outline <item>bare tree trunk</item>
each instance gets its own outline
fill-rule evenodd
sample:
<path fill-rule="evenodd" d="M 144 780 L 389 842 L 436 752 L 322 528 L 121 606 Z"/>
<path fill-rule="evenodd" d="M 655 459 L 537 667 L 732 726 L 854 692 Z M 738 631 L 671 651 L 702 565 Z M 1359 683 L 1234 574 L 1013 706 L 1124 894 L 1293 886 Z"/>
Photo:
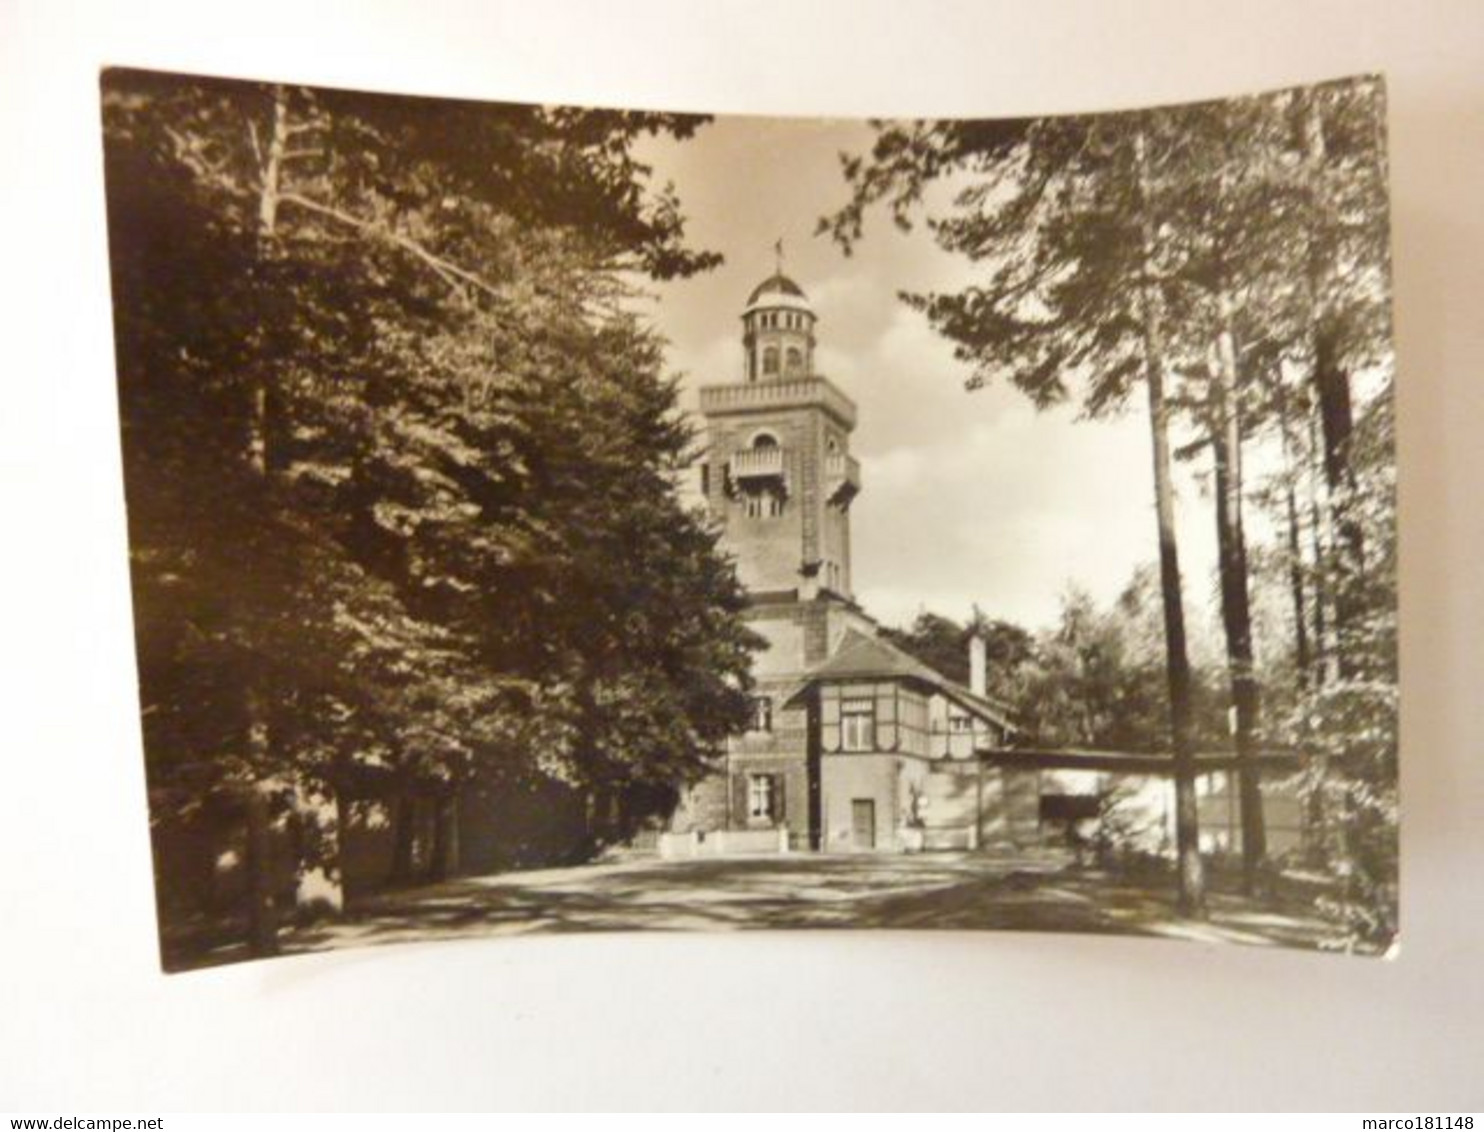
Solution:
<path fill-rule="evenodd" d="M 340 872 L 343 908 L 349 908 L 352 889 L 349 877 L 350 871 L 347 867 L 349 863 L 346 853 L 346 847 L 350 842 L 348 836 L 351 830 L 354 810 L 353 802 L 343 789 L 335 789 L 335 817 L 340 858 Z"/>
<path fill-rule="evenodd" d="M 1295 659 L 1301 689 L 1308 689 L 1312 676 L 1311 668 L 1313 661 L 1309 643 L 1301 527 L 1297 496 L 1296 483 L 1299 472 L 1291 412 L 1281 373 L 1274 387 L 1276 407 L 1279 419 L 1281 454 L 1284 472 L 1284 497 L 1288 558 L 1288 578 L 1293 607 Z"/>
<path fill-rule="evenodd" d="M 1308 633 L 1306 599 L 1303 571 L 1300 521 L 1294 486 L 1290 480 L 1285 486 L 1285 514 L 1289 559 L 1289 582 L 1295 630 L 1294 657 L 1301 687 L 1308 687 L 1313 660 Z"/>
<path fill-rule="evenodd" d="M 1337 677 L 1339 648 L 1335 628 L 1338 619 L 1332 616 L 1332 579 L 1331 570 L 1333 535 L 1327 522 L 1332 516 L 1321 468 L 1321 447 L 1314 415 L 1311 411 L 1306 418 L 1308 453 L 1303 459 L 1311 546 L 1315 643 L 1315 662 L 1310 683 L 1311 690 L 1316 691 Z M 1312 755 L 1308 818 L 1311 834 L 1308 851 L 1311 862 L 1323 866 L 1328 862 L 1332 815 L 1324 794 L 1331 777 L 1327 757 L 1323 752 Z"/>
<path fill-rule="evenodd" d="M 1333 657 L 1339 676 L 1349 675 L 1355 668 L 1349 642 L 1361 611 L 1357 607 L 1355 589 L 1364 564 L 1364 534 L 1351 512 L 1354 481 L 1350 450 L 1355 423 L 1349 374 L 1343 363 L 1341 335 L 1325 295 L 1326 257 L 1330 254 L 1324 243 L 1324 218 L 1328 205 L 1324 198 L 1324 171 L 1328 150 L 1318 92 L 1303 94 L 1305 163 L 1312 214 L 1310 227 L 1313 231 L 1307 265 L 1312 339 L 1312 381 L 1321 429 L 1322 455 L 1335 554 L 1330 579 L 1334 606 Z"/>
<path fill-rule="evenodd" d="M 1349 377 L 1337 359 L 1338 347 L 1333 332 L 1321 332 L 1316 343 L 1315 381 L 1323 446 L 1323 465 L 1334 534 L 1333 591 L 1335 623 L 1336 664 L 1341 677 L 1354 672 L 1352 633 L 1362 612 L 1357 603 L 1356 585 L 1364 569 L 1364 533 L 1353 512 L 1355 483 L 1350 454 L 1353 431 L 1353 409 Z"/>
<path fill-rule="evenodd" d="M 261 187 L 259 199 L 259 233 L 262 238 L 270 238 L 275 234 L 277 211 L 281 194 L 280 178 L 289 132 L 287 91 L 281 84 L 273 88 L 273 117 L 266 152 L 263 156 Z"/>
<path fill-rule="evenodd" d="M 1199 822 L 1194 773 L 1191 684 L 1175 526 L 1168 417 L 1164 391 L 1165 344 L 1161 303 L 1151 276 L 1154 259 L 1155 226 L 1150 203 L 1150 179 L 1146 136 L 1142 129 L 1135 136 L 1138 202 L 1140 206 L 1145 276 L 1141 282 L 1146 379 L 1148 391 L 1170 706 L 1176 804 L 1176 846 L 1179 883 L 1178 911 L 1184 917 L 1203 918 L 1205 914 L 1205 882 L 1199 842 Z"/>
<path fill-rule="evenodd" d="M 344 899 L 340 870 L 341 831 L 333 792 L 295 770 L 291 774 L 297 836 L 296 901 L 301 909 L 322 904 L 338 911 Z M 250 129 L 259 160 L 257 252 L 260 262 L 269 263 L 276 255 L 278 209 L 283 194 L 282 177 L 292 129 L 288 92 L 282 85 L 273 87 L 272 115 L 265 148 L 260 148 L 255 125 Z M 283 406 L 275 394 L 274 374 L 264 366 L 252 374 L 245 453 L 246 462 L 259 479 L 266 482 L 280 470 L 274 437 L 281 434 L 281 422 L 274 419 Z M 250 731 L 265 730 L 266 695 L 261 687 L 251 687 L 247 699 Z M 256 677 L 249 675 L 249 683 L 257 683 Z"/>
<path fill-rule="evenodd" d="M 272 834 L 269 824 L 267 800 L 252 782 L 247 786 L 248 864 L 250 883 L 249 933 L 252 952 L 256 955 L 277 954 L 277 913 L 269 858 Z M 248 672 L 243 690 L 245 745 L 252 776 L 265 776 L 272 752 L 264 689 L 256 673 Z M 267 476 L 266 388 L 259 380 L 250 392 L 248 433 L 243 455 L 249 467 L 260 477 Z M 258 239 L 261 253 L 264 242 L 271 237 L 271 227 L 265 227 L 265 215 L 271 220 L 269 181 L 265 178 L 260 196 Z M 276 106 L 283 106 L 281 93 L 276 99 Z M 272 180 L 276 186 L 277 171 L 275 166 Z"/>
<path fill-rule="evenodd" d="M 256 957 L 266 957 L 278 954 L 278 920 L 271 848 L 272 837 L 267 797 L 257 790 L 250 787 L 246 795 L 247 848 L 246 859 L 249 888 L 248 931 L 250 953 Z"/>
<path fill-rule="evenodd" d="M 1188 917 L 1199 917 L 1205 914 L 1204 877 L 1199 845 L 1199 822 L 1194 776 L 1191 683 L 1175 529 L 1167 415 L 1160 364 L 1152 362 L 1147 367 L 1160 558 L 1160 568 L 1167 657 L 1167 678 L 1171 702 L 1171 724 L 1174 753 L 1174 781 L 1176 797 L 1176 841 L 1179 875 L 1179 912 Z"/>
<path fill-rule="evenodd" d="M 270 739 L 263 691 L 254 675 L 249 674 L 244 692 L 244 707 L 246 719 L 246 737 L 249 759 L 255 775 L 262 774 L 270 755 L 269 745 Z M 250 468 L 260 477 L 267 474 L 267 443 L 265 423 L 266 395 L 260 381 L 251 392 L 248 432 L 244 456 Z M 264 216 L 270 194 L 265 180 L 259 203 L 259 242 L 261 255 L 262 243 L 270 233 L 264 226 Z M 266 806 L 249 806 L 250 843 L 254 818 L 260 818 L 266 823 Z M 258 856 L 258 869 L 263 868 L 262 857 Z"/>
<path fill-rule="evenodd" d="M 1311 413 L 1306 421 L 1310 456 L 1306 461 L 1306 499 L 1309 518 L 1313 581 L 1314 634 L 1316 658 L 1314 681 L 1315 687 L 1324 683 L 1331 677 L 1335 650 L 1330 636 L 1331 622 L 1329 615 L 1330 589 L 1327 571 L 1329 542 L 1326 525 L 1327 507 L 1322 505 L 1319 473 L 1314 465 L 1314 454 L 1318 448 L 1314 418 Z"/>
<path fill-rule="evenodd" d="M 281 193 L 282 166 L 289 138 L 288 96 L 285 87 L 275 86 L 273 92 L 273 114 L 265 152 L 261 156 L 257 233 L 258 257 L 266 262 L 273 255 L 273 244 L 277 235 L 276 222 Z M 270 466 L 268 447 L 270 382 L 266 375 L 259 373 L 250 392 L 249 433 L 247 443 L 247 457 L 250 465 L 260 474 L 266 474 Z"/>
<path fill-rule="evenodd" d="M 432 846 L 429 865 L 429 878 L 434 881 L 441 881 L 457 873 L 458 864 L 457 793 L 451 789 L 439 793 L 436 799 Z"/>
<path fill-rule="evenodd" d="M 1220 298 L 1225 325 L 1217 344 L 1217 379 L 1212 388 L 1215 419 L 1212 426 L 1221 603 L 1231 691 L 1235 717 L 1234 738 L 1241 812 L 1243 889 L 1249 894 L 1256 891 L 1267 848 L 1260 775 L 1256 762 L 1255 736 L 1258 724 L 1259 698 L 1254 667 L 1247 556 L 1242 511 L 1241 425 L 1236 369 L 1236 352 L 1230 321 L 1232 314 L 1229 297 L 1224 290 Z"/>
<path fill-rule="evenodd" d="M 414 797 L 403 788 L 395 797 L 392 804 L 393 836 L 393 852 L 389 879 L 393 885 L 404 885 L 412 882 L 414 871 L 416 831 L 416 807 Z"/>

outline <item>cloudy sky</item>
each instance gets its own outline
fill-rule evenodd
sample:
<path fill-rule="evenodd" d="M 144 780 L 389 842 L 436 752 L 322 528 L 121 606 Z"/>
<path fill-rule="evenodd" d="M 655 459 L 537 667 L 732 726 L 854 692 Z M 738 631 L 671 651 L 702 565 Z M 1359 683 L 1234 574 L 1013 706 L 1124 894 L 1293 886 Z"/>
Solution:
<path fill-rule="evenodd" d="M 685 374 L 685 403 L 693 408 L 698 385 L 741 379 L 740 313 L 751 287 L 773 271 L 775 240 L 784 239 L 786 272 L 804 288 L 819 317 L 817 368 L 856 400 L 860 413 L 852 450 L 861 460 L 864 486 L 851 511 L 856 597 L 887 624 L 905 623 L 923 608 L 962 618 L 976 603 L 988 613 L 1038 629 L 1055 619 L 1061 595 L 1074 580 L 1104 602 L 1115 596 L 1137 566 L 1156 558 L 1147 418 L 1140 398 L 1125 418 L 1104 424 L 1078 420 L 1070 409 L 1039 413 L 1013 388 L 964 392 L 967 369 L 919 315 L 897 300 L 898 290 L 952 289 L 968 278 L 968 265 L 940 251 L 923 228 L 903 235 L 879 212 L 869 216 L 865 238 L 850 258 L 814 230 L 816 220 L 846 199 L 837 154 L 863 150 L 874 134 L 858 122 L 722 117 L 686 143 L 653 143 L 642 154 L 679 192 L 693 244 L 723 252 L 727 262 L 715 272 L 659 287 L 653 315 L 671 344 L 671 366 Z M 1209 622 L 1206 596 L 1215 556 L 1213 520 L 1189 478 L 1182 479 L 1181 554 L 1192 623 Z"/>

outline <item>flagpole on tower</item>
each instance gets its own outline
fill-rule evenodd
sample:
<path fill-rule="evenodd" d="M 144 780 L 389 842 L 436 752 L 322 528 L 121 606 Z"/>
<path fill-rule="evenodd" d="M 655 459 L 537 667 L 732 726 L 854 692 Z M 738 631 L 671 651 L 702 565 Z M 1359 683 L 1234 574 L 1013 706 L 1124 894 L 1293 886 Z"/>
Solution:
<path fill-rule="evenodd" d="M 782 267 L 784 250 L 782 237 L 779 237 L 775 244 L 775 273 L 782 276 Z"/>

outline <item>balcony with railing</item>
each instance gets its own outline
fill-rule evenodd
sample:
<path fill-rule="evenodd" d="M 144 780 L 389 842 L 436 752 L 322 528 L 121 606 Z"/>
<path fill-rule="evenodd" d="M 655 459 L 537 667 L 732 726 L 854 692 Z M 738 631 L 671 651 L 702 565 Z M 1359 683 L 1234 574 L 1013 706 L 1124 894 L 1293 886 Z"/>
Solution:
<path fill-rule="evenodd" d="M 858 459 L 843 453 L 831 453 L 826 456 L 825 466 L 827 498 L 832 502 L 847 503 L 861 490 L 861 474 Z"/>
<path fill-rule="evenodd" d="M 727 466 L 728 477 L 733 488 L 750 488 L 774 487 L 786 492 L 788 487 L 787 467 L 784 448 L 775 445 L 738 450 L 734 452 Z"/>

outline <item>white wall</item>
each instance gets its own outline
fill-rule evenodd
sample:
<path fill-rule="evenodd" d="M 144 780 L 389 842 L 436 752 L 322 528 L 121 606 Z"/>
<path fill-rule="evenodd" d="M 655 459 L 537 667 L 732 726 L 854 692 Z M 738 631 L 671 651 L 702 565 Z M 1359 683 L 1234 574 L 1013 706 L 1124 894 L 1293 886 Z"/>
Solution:
<path fill-rule="evenodd" d="M 1484 6 L 1475 1 L 1295 0 L 902 3 L 898 0 L 473 4 L 445 0 L 65 5 L 0 2 L 0 262 L 4 263 L 0 477 L 4 492 L 3 769 L 0 787 L 0 948 L 0 1108 L 132 1112 L 223 1107 L 786 1106 L 1074 1107 L 1313 1106 L 1434 1112 L 1484 1108 L 1484 881 L 1484 759 L 1480 759 L 1484 533 L 1477 511 L 1484 401 Z M 448 944 L 308 958 L 165 979 L 156 973 L 141 769 L 136 728 L 109 333 L 94 72 L 104 61 L 437 94 L 774 112 L 988 114 L 1117 107 L 1227 94 L 1380 68 L 1391 77 L 1405 556 L 1404 949 L 1394 963 L 1124 939 L 905 934 L 570 937 Z M 706 1041 L 678 1042 L 652 1016 L 677 1002 L 709 1024 Z M 788 988 L 765 1004 L 739 988 Z"/>

